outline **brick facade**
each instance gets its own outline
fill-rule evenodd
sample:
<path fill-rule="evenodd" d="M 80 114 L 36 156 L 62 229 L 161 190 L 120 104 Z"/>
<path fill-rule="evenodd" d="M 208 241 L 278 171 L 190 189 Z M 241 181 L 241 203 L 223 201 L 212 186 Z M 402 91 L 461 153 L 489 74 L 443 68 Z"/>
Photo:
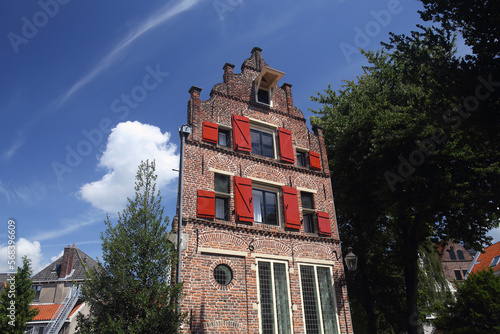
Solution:
<path fill-rule="evenodd" d="M 274 85 L 268 93 L 272 99 L 269 103 L 257 102 L 256 79 L 262 78 L 262 85 L 279 72 L 270 68 L 264 61 L 259 48 L 254 48 L 250 57 L 243 62 L 240 75 L 233 72 L 234 65 L 224 64 L 223 83 L 215 84 L 207 101 L 200 100 L 201 88 L 191 87 L 188 105 L 188 124 L 193 131 L 186 140 L 184 160 L 183 239 L 188 246 L 182 253 L 181 279 L 184 283 L 185 296 L 182 305 L 191 316 L 183 333 L 262 333 L 263 315 L 267 314 L 261 297 L 267 283 L 276 291 L 286 284 L 266 281 L 263 273 L 269 264 L 276 281 L 282 275 L 279 268 L 286 268 L 286 283 L 289 299 L 276 292 L 272 297 L 275 308 L 269 321 L 276 324 L 282 320 L 290 329 L 282 333 L 306 333 L 303 299 L 303 292 L 306 276 L 301 276 L 301 270 L 311 269 L 320 285 L 320 271 L 322 279 L 330 274 L 335 297 L 334 326 L 339 326 L 338 333 L 352 333 L 351 321 L 346 289 L 337 282 L 344 270 L 341 260 L 337 260 L 333 252 L 341 253 L 325 146 L 321 128 L 308 129 L 302 112 L 294 106 L 290 84 Z M 236 147 L 237 137 L 233 115 L 241 116 L 254 128 L 272 136 L 272 158 Z M 275 198 L 276 210 L 272 205 L 261 210 L 256 195 L 241 195 L 240 185 L 236 184 L 240 178 L 248 181 L 254 191 L 260 187 L 269 192 L 265 198 Z M 254 207 L 254 214 L 262 216 L 272 222 L 277 220 L 277 225 L 245 220 L 237 200 Z M 229 266 L 233 279 L 226 285 L 217 283 L 214 277 L 214 269 L 221 264 Z M 290 130 L 294 162 L 284 161 L 283 137 L 277 132 Z M 297 151 L 307 157 L 316 153 L 319 158 L 320 170 L 313 169 L 313 161 L 301 167 L 297 164 Z M 215 174 L 222 175 L 229 180 L 229 193 L 221 195 L 215 188 Z M 312 195 L 314 207 L 307 209 L 302 208 L 301 193 Z M 214 218 L 215 205 L 228 209 L 225 219 Z M 229 138 L 229 146 L 217 142 L 217 131 L 225 131 Z M 312 231 L 307 232 L 303 223 L 306 212 L 312 219 Z M 276 298 L 288 299 L 288 310 L 281 311 Z M 227 207 L 214 202 L 214 195 L 227 203 Z M 286 198 L 283 189 L 291 189 L 293 193 Z M 243 128 L 243 140 L 250 140 Z M 325 333 L 336 333 L 325 326 Z M 330 219 L 318 218 L 318 212 Z M 291 225 L 294 218 L 298 225 Z"/>

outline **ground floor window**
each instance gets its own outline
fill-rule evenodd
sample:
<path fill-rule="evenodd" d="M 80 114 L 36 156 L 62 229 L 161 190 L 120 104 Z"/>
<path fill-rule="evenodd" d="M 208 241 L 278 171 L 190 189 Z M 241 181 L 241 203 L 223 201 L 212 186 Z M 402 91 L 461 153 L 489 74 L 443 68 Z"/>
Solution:
<path fill-rule="evenodd" d="M 331 271 L 330 267 L 311 265 L 300 265 L 300 273 L 302 293 L 302 298 L 306 331 L 307 334 L 339 334 L 336 315 L 335 298 Z"/>
<path fill-rule="evenodd" d="M 261 333 L 266 334 L 283 334 L 292 333 L 290 305 L 290 295 L 287 271 L 287 264 L 284 262 L 270 261 L 258 261 L 258 270 L 260 306 Z"/>

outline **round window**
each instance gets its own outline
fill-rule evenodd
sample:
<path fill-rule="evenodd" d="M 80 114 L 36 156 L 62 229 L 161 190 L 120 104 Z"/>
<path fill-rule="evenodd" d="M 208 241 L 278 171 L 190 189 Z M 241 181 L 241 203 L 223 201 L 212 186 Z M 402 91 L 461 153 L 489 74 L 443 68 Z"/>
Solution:
<path fill-rule="evenodd" d="M 228 285 L 232 280 L 232 271 L 228 265 L 224 264 L 220 264 L 215 267 L 214 272 L 214 278 L 217 283 L 224 286 Z"/>

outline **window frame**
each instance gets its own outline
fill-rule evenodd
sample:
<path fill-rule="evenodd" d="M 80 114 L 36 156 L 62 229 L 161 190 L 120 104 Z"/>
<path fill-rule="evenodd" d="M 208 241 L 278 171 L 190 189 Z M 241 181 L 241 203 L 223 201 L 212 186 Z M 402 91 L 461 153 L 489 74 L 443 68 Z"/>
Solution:
<path fill-rule="evenodd" d="M 214 172 L 214 181 L 215 203 L 215 219 L 230 221 L 230 209 L 231 187 L 231 176 L 227 173 Z M 221 192 L 216 189 L 216 177 L 219 176 L 226 178 L 227 182 L 227 188 L 228 192 Z M 224 217 L 218 216 L 218 204 L 222 199 L 224 207 Z"/>
<path fill-rule="evenodd" d="M 254 213 L 254 223 L 264 224 L 270 226 L 281 226 L 281 202 L 280 189 L 278 188 L 262 184 L 252 182 L 252 193 Z M 276 195 L 276 224 L 271 224 L 264 221 L 259 221 L 255 220 L 256 212 L 255 207 L 256 203 L 254 193 L 254 191 L 261 191 L 265 193 L 271 193 Z M 267 217 L 267 213 L 264 205 L 264 211 L 261 217 Z M 265 205 L 265 196 L 263 196 L 263 202 Z"/>
<path fill-rule="evenodd" d="M 224 125 L 219 125 L 218 132 L 218 145 L 224 147 L 231 147 L 231 139 L 232 127 L 222 126 Z M 221 144 L 220 141 L 220 134 L 222 133 L 226 134 L 226 144 Z"/>
<path fill-rule="evenodd" d="M 454 250 L 450 249 L 448 250 L 447 250 L 450 260 L 454 261 L 457 260 L 456 254 Z"/>
<path fill-rule="evenodd" d="M 297 164 L 297 166 L 307 168 L 308 166 L 308 151 L 303 149 L 296 148 Z M 302 164 L 298 162 L 300 162 L 300 160 L 302 160 Z M 300 158 L 298 157 L 302 157 L 302 159 Z"/>
<path fill-rule="evenodd" d="M 500 261 L 500 255 L 495 257 L 494 257 L 491 262 L 489 266 L 489 267 L 493 267 L 497 266 Z"/>
<path fill-rule="evenodd" d="M 461 269 L 454 269 L 455 278 L 457 281 L 461 281 L 463 280 L 462 271 Z"/>
<path fill-rule="evenodd" d="M 270 263 L 271 273 L 271 292 L 273 299 L 273 312 L 274 328 L 277 332 L 278 328 L 277 306 L 275 289 L 274 268 L 274 263 L 279 263 L 285 265 L 285 273 L 287 284 L 289 317 L 290 329 L 290 333 L 294 333 L 293 322 L 293 302 L 291 296 L 290 273 L 289 262 L 286 260 L 278 260 L 271 258 L 262 258 L 258 257 L 260 258 L 256 258 L 256 264 L 255 262 L 256 270 L 257 293 L 258 303 L 259 333 L 262 333 L 262 325 L 263 327 L 262 318 L 261 288 L 261 284 L 259 274 L 259 262 L 266 262 Z"/>
<path fill-rule="evenodd" d="M 276 148 L 276 132 L 273 128 L 268 128 L 250 123 L 250 130 L 251 152 L 256 155 L 273 159 L 277 159 Z M 265 134 L 270 135 L 271 139 L 272 149 L 272 156 L 269 156 L 261 154 L 255 152 L 254 148 L 254 144 L 252 140 L 252 134 L 253 132 L 257 132 L 260 134 L 259 139 L 260 148 L 262 151 L 262 134 Z"/>
<path fill-rule="evenodd" d="M 33 283 L 32 288 L 35 292 L 35 294 L 33 298 L 33 301 L 38 301 L 40 300 L 41 292 L 42 288 L 43 288 L 41 284 L 34 284 Z M 37 296 L 38 294 L 38 298 L 36 298 Z"/>
<path fill-rule="evenodd" d="M 302 190 L 300 191 L 301 197 L 301 203 L 303 220 L 304 232 L 309 233 L 315 233 L 316 229 L 315 228 L 315 215 L 316 213 L 314 197 L 314 193 Z M 311 196 L 311 202 L 312 206 L 311 208 L 305 207 L 304 206 L 303 195 L 305 194 Z M 306 223 L 306 216 L 309 217 L 310 221 L 308 228 L 306 228 L 307 224 Z"/>
<path fill-rule="evenodd" d="M 302 278 L 301 267 L 304 266 L 314 267 L 315 288 L 316 286 L 315 292 L 316 300 L 318 307 L 318 313 L 319 319 L 318 319 L 320 326 L 319 330 L 320 334 L 330 334 L 325 332 L 323 318 L 320 292 L 319 281 L 317 270 L 318 267 L 325 268 L 329 269 L 330 275 L 330 282 L 332 290 L 333 296 L 333 310 L 335 326 L 335 334 L 340 334 L 340 325 L 338 315 L 338 310 L 336 293 L 335 288 L 335 282 L 333 274 L 333 267 L 329 265 L 305 262 L 298 262 L 298 274 L 299 278 L 300 294 L 302 310 L 302 316 L 304 328 L 304 333 L 308 334 L 307 333 L 306 315 L 305 314 L 304 298 L 302 284 L 303 276 Z"/>

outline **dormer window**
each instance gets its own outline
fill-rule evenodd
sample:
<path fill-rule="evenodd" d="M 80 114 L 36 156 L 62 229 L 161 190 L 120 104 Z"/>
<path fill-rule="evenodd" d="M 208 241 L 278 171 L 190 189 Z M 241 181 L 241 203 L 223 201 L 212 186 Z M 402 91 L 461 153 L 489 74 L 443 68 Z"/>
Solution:
<path fill-rule="evenodd" d="M 266 68 L 261 71 L 257 77 L 254 82 L 255 86 L 256 97 L 256 101 L 260 103 L 272 106 L 272 100 L 274 91 L 274 87 L 277 83 L 284 75 L 286 73 L 270 68 Z"/>

